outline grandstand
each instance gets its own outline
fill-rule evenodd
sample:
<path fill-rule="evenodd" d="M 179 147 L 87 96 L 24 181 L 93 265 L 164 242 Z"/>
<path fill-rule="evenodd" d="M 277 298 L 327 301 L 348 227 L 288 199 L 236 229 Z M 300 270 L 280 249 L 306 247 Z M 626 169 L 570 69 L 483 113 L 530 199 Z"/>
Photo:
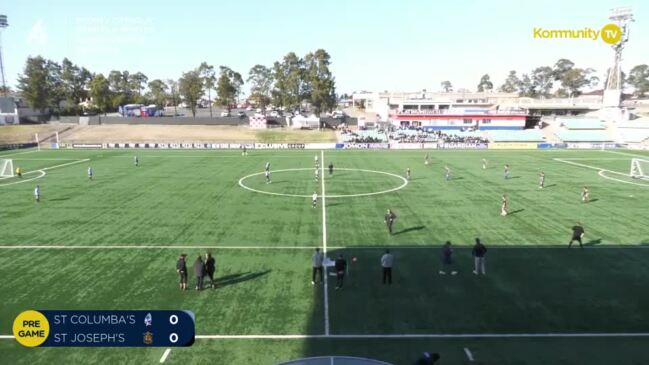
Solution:
<path fill-rule="evenodd" d="M 558 138 L 565 142 L 612 142 L 613 138 L 609 136 L 608 132 L 602 131 L 595 131 L 573 130 L 566 130 L 562 131 L 557 131 L 556 134 Z"/>
<path fill-rule="evenodd" d="M 528 129 L 526 130 L 497 130 L 489 131 L 488 133 L 491 141 L 496 142 L 541 142 L 545 140 L 545 139 L 541 131 L 537 129 Z"/>
<path fill-rule="evenodd" d="M 621 142 L 628 143 L 640 143 L 645 142 L 649 140 L 649 118 L 644 117 L 633 120 L 625 121 L 618 124 L 617 127 Z"/>
<path fill-rule="evenodd" d="M 557 118 L 557 120 L 561 126 L 569 130 L 601 130 L 605 129 L 605 127 L 600 119 L 588 118 Z"/>
<path fill-rule="evenodd" d="M 360 143 L 387 142 L 388 138 L 383 130 L 375 129 L 370 129 L 366 130 L 346 131 L 340 132 L 339 136 L 340 136 L 339 140 L 343 142 Z"/>

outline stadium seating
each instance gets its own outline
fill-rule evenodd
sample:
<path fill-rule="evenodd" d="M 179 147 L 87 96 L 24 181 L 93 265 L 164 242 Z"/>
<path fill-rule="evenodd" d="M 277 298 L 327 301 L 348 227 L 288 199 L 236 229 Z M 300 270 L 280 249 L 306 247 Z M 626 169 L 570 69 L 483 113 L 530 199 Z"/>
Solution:
<path fill-rule="evenodd" d="M 541 131 L 536 129 L 529 129 L 527 130 L 497 130 L 489 131 L 489 135 L 492 142 L 540 142 L 544 141 L 544 137 Z"/>
<path fill-rule="evenodd" d="M 649 139 L 649 128 L 639 129 L 641 128 L 619 128 L 618 130 L 623 142 L 630 143 L 639 143 Z"/>
<path fill-rule="evenodd" d="M 557 118 L 561 125 L 566 128 L 570 130 L 604 130 L 605 128 L 600 119 L 588 118 Z"/>
<path fill-rule="evenodd" d="M 349 133 L 341 134 L 341 138 L 343 142 L 349 142 L 365 140 L 371 140 L 383 142 L 387 142 L 387 137 L 383 131 L 372 129 L 374 130 L 362 130 L 354 131 L 353 133 Z"/>
<path fill-rule="evenodd" d="M 567 130 L 562 131 L 558 131 L 555 133 L 558 138 L 565 142 L 609 142 L 613 139 L 604 131 L 599 131 Z"/>

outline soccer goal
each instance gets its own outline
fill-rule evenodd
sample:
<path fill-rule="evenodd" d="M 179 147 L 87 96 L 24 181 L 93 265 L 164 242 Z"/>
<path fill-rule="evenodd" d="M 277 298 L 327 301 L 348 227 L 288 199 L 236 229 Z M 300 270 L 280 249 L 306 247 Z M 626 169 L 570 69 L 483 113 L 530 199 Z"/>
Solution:
<path fill-rule="evenodd" d="M 649 165 L 649 160 L 647 160 L 636 158 L 631 159 L 630 175 L 632 178 L 645 179 L 649 179 Z"/>
<path fill-rule="evenodd" d="M 14 176 L 13 161 L 10 159 L 0 159 L 0 178 L 12 177 Z"/>

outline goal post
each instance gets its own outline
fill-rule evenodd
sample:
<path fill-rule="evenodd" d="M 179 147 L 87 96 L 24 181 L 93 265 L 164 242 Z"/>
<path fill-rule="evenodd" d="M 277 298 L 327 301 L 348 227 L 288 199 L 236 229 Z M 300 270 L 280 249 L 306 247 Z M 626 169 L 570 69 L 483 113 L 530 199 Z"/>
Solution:
<path fill-rule="evenodd" d="M 0 178 L 14 177 L 13 160 L 9 159 L 8 159 L 0 159 Z"/>
<path fill-rule="evenodd" d="M 631 162 L 630 171 L 630 177 L 634 178 L 643 179 L 649 179 L 649 160 L 642 159 L 636 158 L 632 158 Z"/>

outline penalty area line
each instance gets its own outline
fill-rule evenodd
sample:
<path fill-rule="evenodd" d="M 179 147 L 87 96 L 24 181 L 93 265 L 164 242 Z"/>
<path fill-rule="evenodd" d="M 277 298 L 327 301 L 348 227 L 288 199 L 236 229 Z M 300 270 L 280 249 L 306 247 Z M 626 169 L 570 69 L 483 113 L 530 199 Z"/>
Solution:
<path fill-rule="evenodd" d="M 164 363 L 166 360 L 171 351 L 170 347 L 169 349 L 168 347 L 164 352 L 159 362 L 162 363 Z"/>

